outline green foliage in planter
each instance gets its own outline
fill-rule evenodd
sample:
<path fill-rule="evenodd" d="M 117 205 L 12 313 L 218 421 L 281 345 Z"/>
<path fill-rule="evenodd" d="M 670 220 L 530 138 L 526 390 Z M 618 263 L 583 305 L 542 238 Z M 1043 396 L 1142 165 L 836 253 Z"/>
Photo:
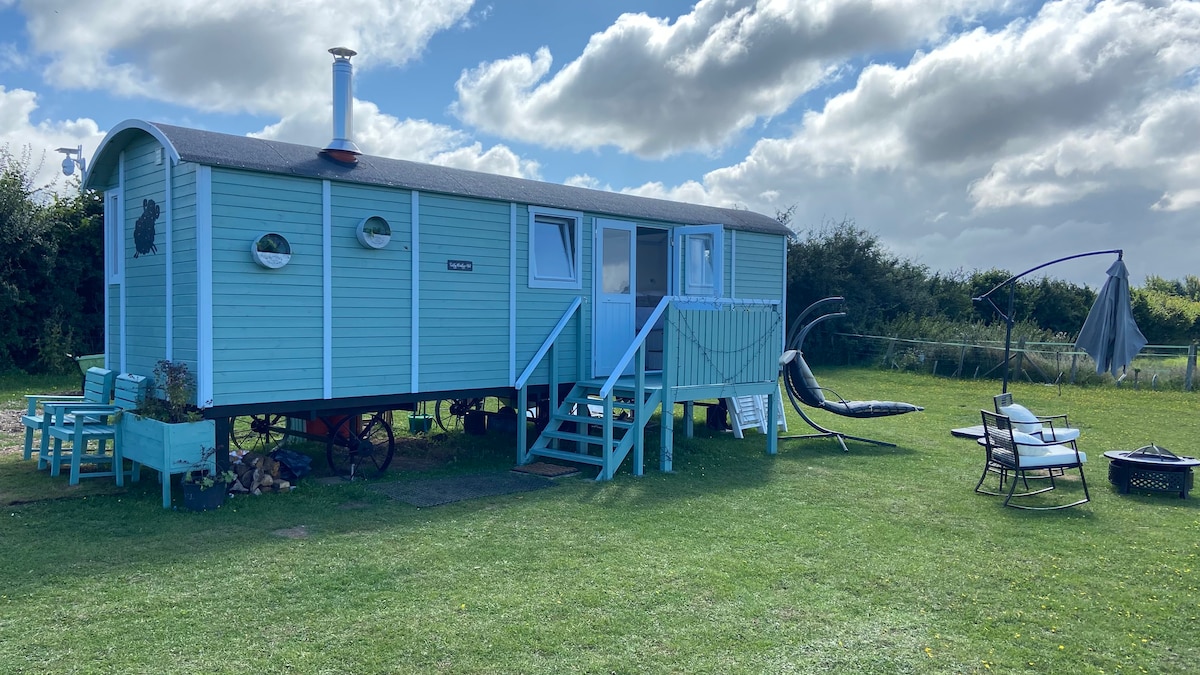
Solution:
<path fill-rule="evenodd" d="M 218 483 L 231 484 L 236 480 L 236 475 L 232 470 L 228 470 L 214 473 L 207 470 L 198 470 L 185 472 L 181 481 L 186 484 L 198 484 L 203 491 L 211 488 Z"/>
<path fill-rule="evenodd" d="M 134 412 L 139 415 L 167 423 L 195 422 L 204 419 L 198 408 L 193 402 L 196 388 L 195 377 L 185 363 L 160 360 L 154 370 L 155 387 L 163 397 L 148 396 L 139 408 Z"/>

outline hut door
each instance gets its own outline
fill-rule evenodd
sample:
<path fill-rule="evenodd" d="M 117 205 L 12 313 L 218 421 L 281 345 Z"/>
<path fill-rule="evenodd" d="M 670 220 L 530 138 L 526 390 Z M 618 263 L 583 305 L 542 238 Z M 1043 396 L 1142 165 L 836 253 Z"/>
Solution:
<path fill-rule="evenodd" d="M 635 338 L 635 312 L 636 224 L 619 221 L 596 219 L 596 254 L 594 258 L 599 264 L 595 274 L 595 293 L 593 331 L 593 376 L 602 377 L 610 374 Z"/>

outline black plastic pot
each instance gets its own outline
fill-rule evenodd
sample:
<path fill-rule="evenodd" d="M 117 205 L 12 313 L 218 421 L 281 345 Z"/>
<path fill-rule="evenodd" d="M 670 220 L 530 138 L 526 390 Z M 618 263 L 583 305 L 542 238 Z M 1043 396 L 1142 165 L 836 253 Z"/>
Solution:
<path fill-rule="evenodd" d="M 224 503 L 227 492 L 227 483 L 223 482 L 216 483 L 211 487 L 205 489 L 198 483 L 185 483 L 183 485 L 183 503 L 186 508 L 193 511 L 205 511 L 218 509 Z"/>

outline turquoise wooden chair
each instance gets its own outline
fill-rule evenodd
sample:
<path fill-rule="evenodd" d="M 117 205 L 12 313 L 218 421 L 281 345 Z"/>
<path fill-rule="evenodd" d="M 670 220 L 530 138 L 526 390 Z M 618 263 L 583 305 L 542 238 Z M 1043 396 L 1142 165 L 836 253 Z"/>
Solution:
<path fill-rule="evenodd" d="M 56 403 L 84 403 L 108 405 L 112 399 L 116 373 L 104 368 L 92 367 L 85 373 L 83 396 L 68 396 L 48 394 L 26 395 L 27 413 L 20 418 L 25 427 L 24 460 L 32 459 L 34 432 L 39 431 L 40 437 L 39 469 L 42 467 L 42 460 L 48 447 L 48 437 L 46 431 L 52 417 L 44 414 L 44 404 L 49 402 Z"/>
<path fill-rule="evenodd" d="M 148 378 L 130 374 L 122 374 L 116 378 L 114 399 L 112 405 L 49 402 L 45 404 L 45 414 L 53 416 L 47 433 L 52 443 L 46 459 L 50 466 L 52 476 L 59 476 L 61 465 L 70 463 L 69 485 L 77 485 L 81 477 L 115 477 L 117 486 L 123 486 L 125 474 L 116 432 L 116 416 L 124 411 L 136 409 L 142 402 L 148 387 Z M 108 465 L 108 470 L 82 472 L 83 464 Z M 71 442 L 71 446 L 64 452 L 63 441 Z M 94 453 L 90 448 L 92 441 L 98 445 Z M 107 444 L 112 442 L 112 452 L 107 452 Z"/>

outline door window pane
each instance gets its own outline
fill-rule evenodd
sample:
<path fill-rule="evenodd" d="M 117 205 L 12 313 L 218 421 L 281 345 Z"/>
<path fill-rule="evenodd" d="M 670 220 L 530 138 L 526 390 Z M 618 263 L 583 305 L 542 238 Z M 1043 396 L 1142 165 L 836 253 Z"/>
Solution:
<path fill-rule="evenodd" d="M 625 295 L 631 293 L 631 262 L 630 258 L 631 244 L 631 234 L 628 230 L 612 229 L 605 228 L 603 232 L 603 257 L 602 292 L 606 294 L 618 294 Z"/>
<path fill-rule="evenodd" d="M 687 293 L 699 293 L 713 290 L 715 276 L 713 248 L 713 239 L 711 235 L 689 235 L 687 239 L 687 259 L 685 264 L 687 276 Z"/>

